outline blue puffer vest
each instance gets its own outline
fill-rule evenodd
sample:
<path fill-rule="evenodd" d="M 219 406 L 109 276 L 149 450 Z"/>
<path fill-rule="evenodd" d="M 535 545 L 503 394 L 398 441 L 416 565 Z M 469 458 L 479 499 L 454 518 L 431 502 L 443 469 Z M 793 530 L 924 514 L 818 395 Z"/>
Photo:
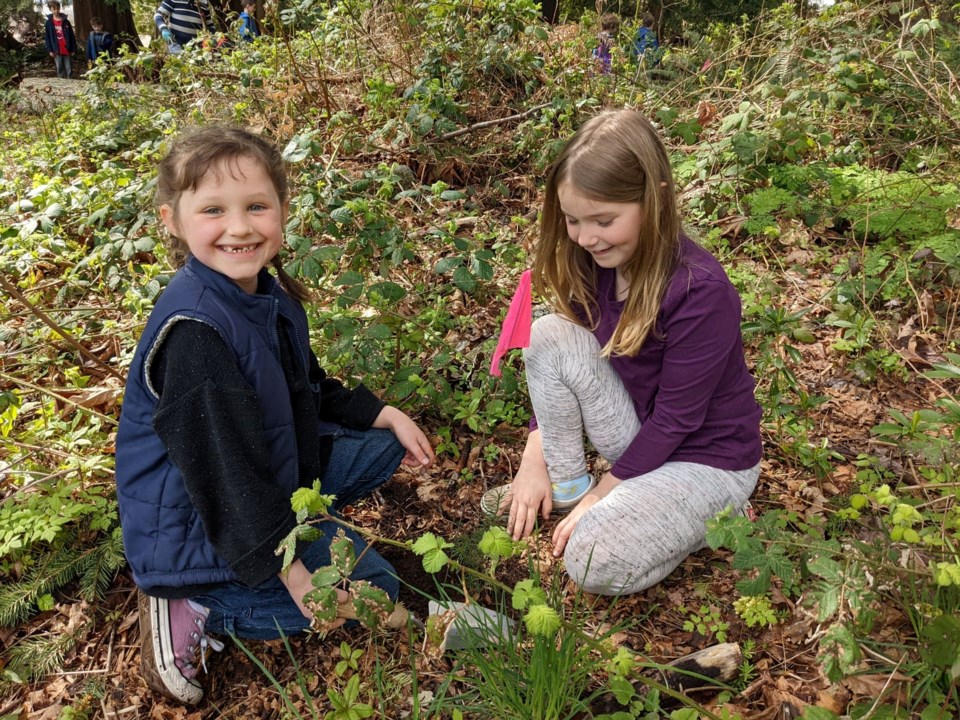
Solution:
<path fill-rule="evenodd" d="M 136 584 L 148 594 L 151 588 L 205 584 L 237 580 L 236 576 L 207 540 L 202 524 L 185 490 L 181 474 L 171 462 L 151 423 L 159 400 L 149 380 L 151 362 L 167 331 L 179 320 L 203 321 L 217 330 L 235 354 L 240 369 L 259 397 L 264 431 L 279 492 L 289 497 L 298 486 L 298 470 L 293 415 L 280 357 L 277 325 L 279 316 L 286 319 L 298 359 L 308 368 L 308 324 L 302 305 L 290 298 L 266 270 L 261 271 L 260 288 L 269 287 L 267 294 L 249 295 L 231 280 L 191 257 L 159 298 L 142 335 L 130 367 L 116 443 L 116 481 L 125 550 Z"/>

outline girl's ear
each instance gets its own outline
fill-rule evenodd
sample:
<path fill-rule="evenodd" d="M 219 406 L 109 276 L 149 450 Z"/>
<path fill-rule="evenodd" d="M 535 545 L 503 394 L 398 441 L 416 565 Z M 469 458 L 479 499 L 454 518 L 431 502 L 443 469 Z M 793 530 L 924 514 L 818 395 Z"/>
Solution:
<path fill-rule="evenodd" d="M 169 204 L 162 204 L 159 209 L 161 222 L 171 235 L 177 236 L 179 232 L 177 226 L 174 209 Z"/>

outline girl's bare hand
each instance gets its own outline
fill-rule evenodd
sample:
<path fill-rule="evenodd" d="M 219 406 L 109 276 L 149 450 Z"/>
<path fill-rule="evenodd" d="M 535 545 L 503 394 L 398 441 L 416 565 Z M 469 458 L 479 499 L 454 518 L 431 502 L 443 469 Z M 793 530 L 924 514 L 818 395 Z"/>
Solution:
<path fill-rule="evenodd" d="M 407 465 L 412 466 L 429 467 L 434 459 L 434 454 L 428 438 L 414 421 L 408 416 L 397 408 L 390 406 L 385 406 L 381 411 L 374 422 L 372 427 L 390 429 L 407 452 L 402 462 Z"/>

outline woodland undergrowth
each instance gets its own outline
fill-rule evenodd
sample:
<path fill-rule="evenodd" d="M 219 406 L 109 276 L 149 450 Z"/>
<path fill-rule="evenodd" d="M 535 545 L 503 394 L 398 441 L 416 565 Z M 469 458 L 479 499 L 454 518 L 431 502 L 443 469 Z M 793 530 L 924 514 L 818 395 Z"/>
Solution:
<path fill-rule="evenodd" d="M 519 357 L 509 361 L 500 380 L 487 374 L 500 319 L 533 247 L 542 174 L 560 145 L 583 120 L 602 109 L 635 106 L 657 122 L 671 152 L 687 228 L 723 262 L 744 300 L 744 336 L 762 407 L 765 454 L 755 522 L 724 516 L 711 525 L 708 541 L 737 587 L 728 598 L 691 590 L 689 604 L 668 609 L 700 645 L 735 637 L 747 649 L 740 679 L 717 696 L 681 709 L 646 675 L 644 633 L 629 648 L 596 631 L 605 616 L 564 585 L 557 567 L 543 570 L 528 547 L 528 576 L 517 583 L 498 581 L 498 560 L 521 551 L 494 532 L 480 549 L 482 578 L 470 574 L 442 536 L 392 539 L 419 552 L 431 572 L 467 573 L 457 592 L 484 585 L 526 621 L 523 641 L 501 649 L 510 668 L 550 656 L 587 671 L 557 705 L 517 717 L 600 717 L 598 697 L 618 701 L 605 717 L 751 717 L 773 700 L 750 693 L 758 681 L 791 672 L 790 661 L 757 648 L 799 632 L 810 685 L 790 691 L 804 717 L 954 718 L 960 710 L 960 316 L 960 99 L 957 7 L 906 2 L 842 3 L 802 19 L 790 3 L 737 25 L 719 25 L 666 42 L 657 63 L 636 63 L 628 54 L 629 21 L 610 75 L 599 75 L 589 56 L 598 18 L 549 27 L 530 0 L 468 3 L 344 0 L 333 5 L 309 0 L 266 17 L 267 37 L 219 51 L 196 48 L 175 56 L 147 50 L 95 68 L 77 101 L 35 113 L 3 94 L 0 193 L 0 465 L 0 619 L 3 695 L 23 692 L 119 617 L 96 606 L 124 566 L 112 480 L 113 445 L 127 364 L 154 300 L 170 278 L 151 204 L 155 167 L 170 137 L 187 124 L 233 122 L 255 127 L 281 144 L 294 176 L 284 262 L 317 293 L 309 314 L 322 366 L 352 382 L 360 379 L 426 423 L 437 447 L 440 467 L 423 481 L 425 497 L 471 502 L 515 468 L 529 411 Z M 358 672 L 364 651 L 346 644 L 327 694 L 278 683 L 288 705 L 306 717 L 400 717 L 506 717 L 511 702 L 530 708 L 530 696 L 492 697 L 469 676 L 508 680 L 479 655 L 464 656 L 460 674 L 420 674 L 411 650 L 404 670 Z"/>

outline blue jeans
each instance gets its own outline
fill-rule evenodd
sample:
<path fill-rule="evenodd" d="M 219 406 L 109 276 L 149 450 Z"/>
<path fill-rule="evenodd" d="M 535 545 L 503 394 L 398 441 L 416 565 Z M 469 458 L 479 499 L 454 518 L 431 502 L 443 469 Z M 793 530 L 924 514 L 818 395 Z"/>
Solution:
<path fill-rule="evenodd" d="M 71 55 L 64 55 L 56 54 L 54 57 L 55 67 L 59 78 L 70 78 L 72 73 L 72 60 Z"/>
<path fill-rule="evenodd" d="M 277 626 L 286 636 L 306 631 L 309 624 L 278 577 L 274 576 L 254 589 L 236 582 L 226 584 L 190 600 L 210 609 L 205 629 L 213 633 L 230 634 L 251 639 L 274 639 L 281 636 Z M 332 430 L 333 444 L 327 470 L 322 481 L 322 493 L 337 495 L 333 510 L 338 510 L 371 493 L 392 477 L 406 451 L 390 430 L 376 429 L 361 432 L 325 423 L 324 431 Z M 363 579 L 383 589 L 395 600 L 399 594 L 399 582 L 391 565 L 373 549 L 369 548 L 357 533 L 344 529 L 347 536 L 353 540 L 358 563 L 350 579 Z M 315 525 L 324 536 L 312 542 L 300 558 L 310 572 L 330 563 L 330 544 L 340 526 L 330 520 Z"/>

